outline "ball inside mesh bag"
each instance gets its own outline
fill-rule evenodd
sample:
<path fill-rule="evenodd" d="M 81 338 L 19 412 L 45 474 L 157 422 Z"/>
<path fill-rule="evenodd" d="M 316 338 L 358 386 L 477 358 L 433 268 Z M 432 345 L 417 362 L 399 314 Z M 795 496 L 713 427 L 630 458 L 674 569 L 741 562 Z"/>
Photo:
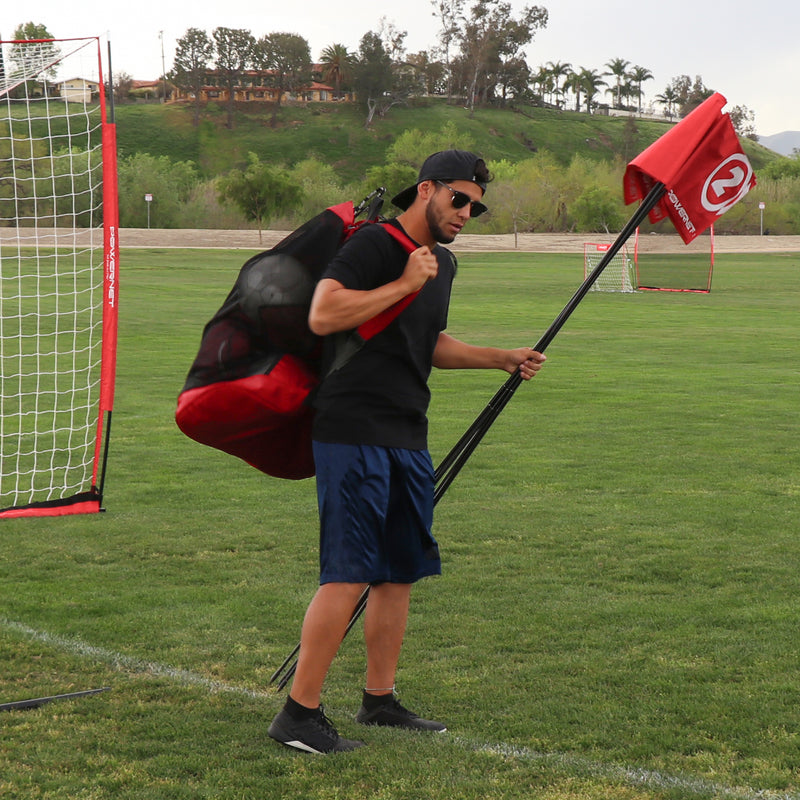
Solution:
<path fill-rule="evenodd" d="M 313 344 L 314 338 L 308 328 L 307 319 L 309 305 L 314 291 L 315 283 L 303 265 L 290 255 L 280 253 L 262 257 L 254 262 L 239 278 L 238 286 L 240 307 L 259 333 L 266 336 L 272 345 L 287 352 L 304 353 Z"/>

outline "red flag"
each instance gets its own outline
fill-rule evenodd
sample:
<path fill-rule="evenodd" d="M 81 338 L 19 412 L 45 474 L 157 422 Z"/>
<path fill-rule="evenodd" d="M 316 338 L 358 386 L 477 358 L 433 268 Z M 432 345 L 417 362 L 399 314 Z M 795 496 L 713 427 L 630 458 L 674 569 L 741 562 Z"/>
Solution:
<path fill-rule="evenodd" d="M 629 163 L 624 176 L 624 199 L 628 204 L 643 198 L 656 182 L 664 183 L 667 191 L 649 214 L 652 223 L 669 217 L 684 241 L 688 244 L 745 195 L 756 184 L 755 174 L 740 144 L 728 115 L 720 112 L 727 101 L 721 94 L 715 93 L 681 121 Z"/>

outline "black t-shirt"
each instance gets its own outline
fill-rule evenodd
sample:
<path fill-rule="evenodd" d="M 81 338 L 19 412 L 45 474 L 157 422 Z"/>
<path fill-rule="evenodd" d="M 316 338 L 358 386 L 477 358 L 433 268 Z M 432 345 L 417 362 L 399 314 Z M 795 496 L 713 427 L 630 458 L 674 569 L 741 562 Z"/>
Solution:
<path fill-rule="evenodd" d="M 414 300 L 385 329 L 363 344 L 360 350 L 342 366 L 327 375 L 316 393 L 313 438 L 324 442 L 422 449 L 427 447 L 427 413 L 430 397 L 428 384 L 434 349 L 440 332 L 446 328 L 451 287 L 456 267 L 455 258 L 449 250 L 438 245 L 433 250 L 439 264 L 438 276 L 426 284 Z M 348 289 L 369 290 L 397 279 L 403 272 L 408 256 L 404 248 L 378 225 L 365 225 L 342 248 L 327 267 L 322 277 L 336 279 Z M 326 336 L 322 375 L 326 374 L 335 358 L 337 338 L 341 344 L 341 336 Z M 393 219 L 390 224 L 400 225 Z"/>

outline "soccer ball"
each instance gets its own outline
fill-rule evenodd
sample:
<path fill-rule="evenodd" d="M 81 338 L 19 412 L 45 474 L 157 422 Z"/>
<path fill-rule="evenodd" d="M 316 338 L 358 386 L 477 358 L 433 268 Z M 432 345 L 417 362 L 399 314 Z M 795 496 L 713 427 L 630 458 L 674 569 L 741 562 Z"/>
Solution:
<path fill-rule="evenodd" d="M 263 256 L 252 261 L 242 272 L 237 282 L 239 304 L 242 311 L 260 335 L 266 337 L 271 345 L 284 352 L 303 354 L 313 345 L 314 337 L 308 329 L 307 318 L 315 283 L 305 266 L 290 255 L 278 253 Z"/>

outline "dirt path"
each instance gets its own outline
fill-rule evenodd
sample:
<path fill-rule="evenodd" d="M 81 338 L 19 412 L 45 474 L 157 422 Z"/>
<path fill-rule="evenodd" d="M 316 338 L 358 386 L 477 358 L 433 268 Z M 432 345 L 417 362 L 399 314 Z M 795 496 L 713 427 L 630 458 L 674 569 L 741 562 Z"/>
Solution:
<path fill-rule="evenodd" d="M 122 248 L 208 248 L 266 250 L 289 234 L 285 231 L 264 231 L 261 240 L 256 230 L 180 230 L 123 228 L 118 239 Z M 611 243 L 615 237 L 601 234 L 542 234 L 498 235 L 462 234 L 450 247 L 455 252 L 527 252 L 582 253 L 584 242 Z M 800 236 L 715 236 L 715 253 L 778 252 L 800 252 Z M 667 253 L 698 249 L 709 252 L 709 240 L 707 236 L 700 237 L 687 248 L 676 234 L 647 234 L 639 238 L 639 251 L 645 253 Z M 50 229 L 17 229 L 0 227 L 0 245 L 30 244 L 34 235 L 43 244 L 56 244 L 56 239 Z M 58 229 L 57 243 L 64 246 L 75 244 L 85 245 L 98 235 L 98 231 Z M 633 246 L 633 242 L 628 242 L 629 251 Z"/>
<path fill-rule="evenodd" d="M 257 231 L 251 230 L 154 230 L 129 228 L 120 230 L 120 243 L 122 247 L 157 247 L 168 248 L 205 247 L 231 249 L 241 248 L 258 250 L 270 248 L 288 234 L 284 231 L 264 231 L 260 242 Z M 450 247 L 455 252 L 503 252 L 507 251 L 576 253 L 582 252 L 584 242 L 612 242 L 615 237 L 599 234 L 521 234 L 515 239 L 514 235 L 488 235 L 462 234 Z M 800 236 L 715 236 L 715 253 L 754 252 L 800 252 Z M 678 235 L 651 234 L 640 237 L 639 252 L 681 252 L 687 249 Z M 709 250 L 708 237 L 701 237 L 688 248 Z"/>

